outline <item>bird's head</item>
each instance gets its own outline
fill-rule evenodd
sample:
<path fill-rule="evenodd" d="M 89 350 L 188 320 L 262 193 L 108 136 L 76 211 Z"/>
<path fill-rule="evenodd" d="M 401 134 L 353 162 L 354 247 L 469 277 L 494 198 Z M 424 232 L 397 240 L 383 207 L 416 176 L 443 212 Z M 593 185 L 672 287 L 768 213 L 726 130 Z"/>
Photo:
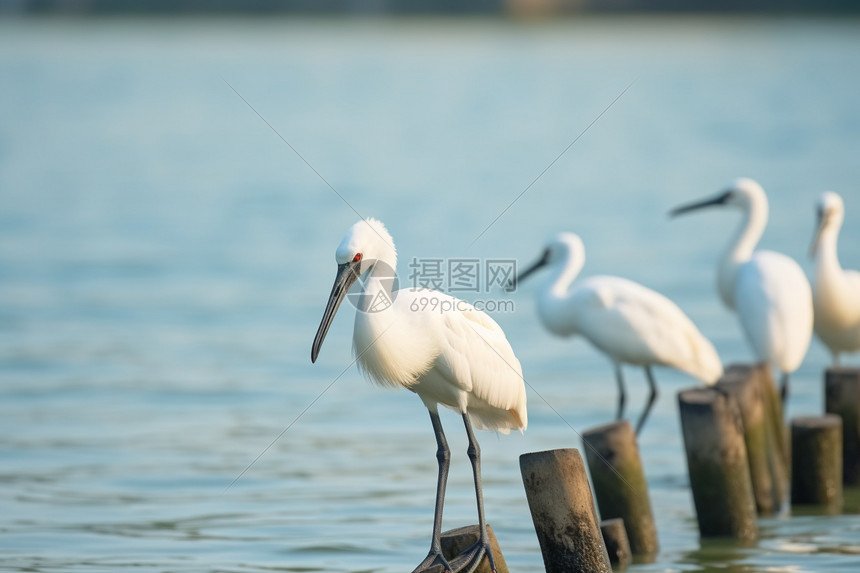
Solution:
<path fill-rule="evenodd" d="M 581 239 L 578 235 L 568 232 L 562 232 L 553 236 L 546 242 L 543 250 L 538 260 L 524 270 L 513 280 L 509 283 L 509 287 L 514 287 L 520 282 L 541 268 L 565 263 L 574 253 L 578 255 L 584 264 L 584 247 Z"/>
<path fill-rule="evenodd" d="M 383 223 L 371 217 L 357 222 L 349 229 L 336 250 L 337 274 L 320 324 L 312 345 L 311 360 L 315 362 L 329 328 L 339 307 L 350 288 L 360 277 L 378 265 L 386 265 L 393 275 L 396 264 L 396 251 L 393 240 Z"/>
<path fill-rule="evenodd" d="M 765 193 L 760 184 L 750 178 L 738 178 L 717 195 L 677 207 L 669 211 L 672 217 L 704 208 L 718 206 L 732 207 L 746 211 L 750 210 L 753 205 L 764 204 L 766 207 L 767 201 Z"/>
<path fill-rule="evenodd" d="M 380 261 L 393 269 L 396 265 L 396 252 L 393 239 L 382 222 L 372 218 L 367 218 L 359 221 L 352 225 L 343 238 L 336 250 L 335 257 L 339 266 L 343 264 L 355 264 L 354 269 L 359 277 L 369 270 Z"/>
<path fill-rule="evenodd" d="M 810 256 L 814 257 L 819 247 L 822 234 L 825 229 L 829 228 L 833 228 L 837 229 L 841 227 L 844 217 L 844 204 L 842 198 L 837 193 L 830 191 L 826 191 L 821 196 L 818 202 L 816 210 L 817 222 L 815 234 L 809 252 Z"/>

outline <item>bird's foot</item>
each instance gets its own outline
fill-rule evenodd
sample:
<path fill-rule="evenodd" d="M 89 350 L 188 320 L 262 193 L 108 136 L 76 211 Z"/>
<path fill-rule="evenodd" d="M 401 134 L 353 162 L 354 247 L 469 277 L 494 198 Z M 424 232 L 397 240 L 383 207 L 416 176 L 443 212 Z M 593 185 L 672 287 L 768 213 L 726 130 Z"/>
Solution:
<path fill-rule="evenodd" d="M 497 573 L 489 542 L 479 540 L 473 544 L 449 562 L 440 551 L 431 550 L 429 554 L 412 573 L 474 573 L 482 562 L 485 555 L 487 557 L 492 573 Z"/>
<path fill-rule="evenodd" d="M 422 562 L 412 573 L 456 573 L 460 570 L 452 568 L 451 564 L 447 561 L 440 551 L 435 550 L 431 550 L 427 557 Z"/>
<path fill-rule="evenodd" d="M 473 573 L 482 562 L 483 559 L 486 555 L 492 573 L 496 573 L 496 568 L 488 540 L 479 540 L 463 552 L 455 561 L 455 566 L 462 564 L 462 569 L 458 570 L 464 573 Z"/>

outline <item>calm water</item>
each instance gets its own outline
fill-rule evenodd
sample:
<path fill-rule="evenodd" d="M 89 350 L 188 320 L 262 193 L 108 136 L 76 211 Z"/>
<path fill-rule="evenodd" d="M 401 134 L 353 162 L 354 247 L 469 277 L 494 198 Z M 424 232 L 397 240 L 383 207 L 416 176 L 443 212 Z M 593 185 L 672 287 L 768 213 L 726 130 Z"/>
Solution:
<path fill-rule="evenodd" d="M 844 194 L 848 212 L 839 247 L 845 266 L 860 266 L 860 22 L 810 21 L 588 20 L 563 24 L 235 21 L 0 21 L 0 568 L 24 571 L 408 571 L 424 557 L 430 532 L 435 475 L 434 441 L 426 413 L 415 395 L 372 388 L 349 364 L 352 309 L 344 306 L 314 367 L 308 353 L 335 272 L 334 249 L 357 212 L 384 219 L 398 243 L 402 275 L 412 257 L 534 258 L 548 234 L 566 228 L 581 233 L 589 253 L 585 273 L 620 273 L 666 293 L 684 307 L 729 363 L 750 359 L 735 320 L 717 301 L 713 267 L 737 215 L 717 212 L 670 222 L 665 212 L 677 203 L 717 191 L 737 175 L 759 178 L 771 196 L 771 220 L 762 245 L 788 253 L 806 265 L 816 196 L 828 187 Z M 522 452 L 581 445 L 576 433 L 613 416 L 615 395 L 610 364 L 583 342 L 553 340 L 535 321 L 532 284 L 510 297 L 495 291 L 481 296 L 514 300 L 517 311 L 497 314 L 536 392 L 529 392 L 530 427 L 524 436 L 482 434 L 487 511 L 512 571 L 543 571 L 520 479 L 517 458 Z M 659 370 L 662 396 L 641 441 L 662 547 L 656 563 L 635 566 L 633 571 L 857 571 L 860 567 L 860 518 L 855 515 L 764 520 L 758 545 L 699 544 L 673 394 L 694 381 L 673 371 Z M 444 525 L 454 527 L 475 521 L 465 441 L 457 416 L 442 415 L 455 453 Z M 795 379 L 791 414 L 821 412 L 821 371 L 829 360 L 817 340 Z M 634 79 L 637 83 L 472 246 L 471 241 Z M 343 201 L 224 84 L 226 79 L 341 193 Z M 646 386 L 641 373 L 629 369 L 630 409 L 637 415 Z M 280 435 L 279 439 L 228 489 L 228 485 Z"/>

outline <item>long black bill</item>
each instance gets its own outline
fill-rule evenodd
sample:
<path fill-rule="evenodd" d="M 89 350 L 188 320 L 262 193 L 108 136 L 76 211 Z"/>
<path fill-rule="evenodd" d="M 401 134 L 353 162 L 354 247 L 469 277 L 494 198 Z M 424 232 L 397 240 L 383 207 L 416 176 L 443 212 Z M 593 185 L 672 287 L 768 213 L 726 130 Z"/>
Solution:
<path fill-rule="evenodd" d="M 540 259 L 527 268 L 516 277 L 508 283 L 507 287 L 509 290 L 514 288 L 524 279 L 547 264 L 549 259 L 549 251 L 547 248 L 543 253 Z"/>
<path fill-rule="evenodd" d="M 715 197 L 700 201 L 695 202 L 677 207 L 673 209 L 669 212 L 669 216 L 673 217 L 692 211 L 712 206 L 721 205 L 726 203 L 732 193 L 731 192 L 725 192 Z"/>
<path fill-rule="evenodd" d="M 339 307 L 353 283 L 358 279 L 358 267 L 359 263 L 344 263 L 338 265 L 337 274 L 320 324 L 312 345 L 311 356 L 312 363 L 315 362 L 330 326 Z"/>

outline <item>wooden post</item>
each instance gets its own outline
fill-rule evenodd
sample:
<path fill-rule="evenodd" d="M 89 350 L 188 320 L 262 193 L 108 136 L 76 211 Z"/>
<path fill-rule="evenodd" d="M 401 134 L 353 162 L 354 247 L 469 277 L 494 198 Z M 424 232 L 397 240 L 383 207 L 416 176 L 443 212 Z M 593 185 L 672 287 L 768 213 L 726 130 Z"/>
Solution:
<path fill-rule="evenodd" d="M 803 417 L 793 419 L 791 428 L 793 456 L 792 473 L 792 504 L 823 505 L 829 512 L 838 512 L 842 506 L 842 419 L 833 413 L 819 417 Z"/>
<path fill-rule="evenodd" d="M 476 524 L 446 531 L 441 534 L 442 553 L 449 561 L 453 560 L 465 550 L 477 542 L 480 538 L 480 527 Z M 490 545 L 497 573 L 508 573 L 508 568 L 496 537 L 489 523 L 487 529 Z M 489 561 L 485 556 L 473 573 L 492 573 Z"/>
<path fill-rule="evenodd" d="M 842 419 L 843 461 L 843 483 L 847 485 L 860 485 L 860 369 L 852 368 L 834 368 L 827 369 L 825 376 L 825 412 L 839 415 Z"/>
<path fill-rule="evenodd" d="M 733 397 L 738 404 L 741 416 L 754 496 L 759 515 L 771 515 L 779 512 L 787 500 L 789 493 L 788 467 L 781 450 L 782 446 L 777 431 L 781 435 L 784 431 L 780 429 L 781 409 L 778 421 L 771 418 L 772 412 L 768 384 L 775 390 L 767 367 L 734 364 L 728 367 L 723 376 L 716 384 L 717 389 Z"/>
<path fill-rule="evenodd" d="M 757 538 L 756 512 L 741 419 L 738 407 L 733 398 L 712 387 L 697 387 L 679 393 L 678 398 L 690 480 L 701 537 L 732 537 L 749 542 Z"/>
<path fill-rule="evenodd" d="M 609 557 L 610 561 L 616 570 L 622 570 L 627 568 L 632 562 L 632 555 L 628 537 L 623 519 L 619 518 L 612 518 L 614 519 L 605 520 L 600 523 L 601 532 Z"/>
<path fill-rule="evenodd" d="M 585 443 L 585 453 L 600 514 L 603 519 L 622 518 L 633 554 L 651 556 L 657 553 L 659 546 L 644 472 L 634 432 L 629 422 L 625 420 L 602 425 L 583 432 L 582 436 Z"/>
<path fill-rule="evenodd" d="M 599 528 L 599 524 L 584 464 L 579 452 L 575 449 L 560 449 L 520 455 L 520 467 L 528 502 L 543 556 L 546 573 L 610 573 L 611 565 Z"/>

